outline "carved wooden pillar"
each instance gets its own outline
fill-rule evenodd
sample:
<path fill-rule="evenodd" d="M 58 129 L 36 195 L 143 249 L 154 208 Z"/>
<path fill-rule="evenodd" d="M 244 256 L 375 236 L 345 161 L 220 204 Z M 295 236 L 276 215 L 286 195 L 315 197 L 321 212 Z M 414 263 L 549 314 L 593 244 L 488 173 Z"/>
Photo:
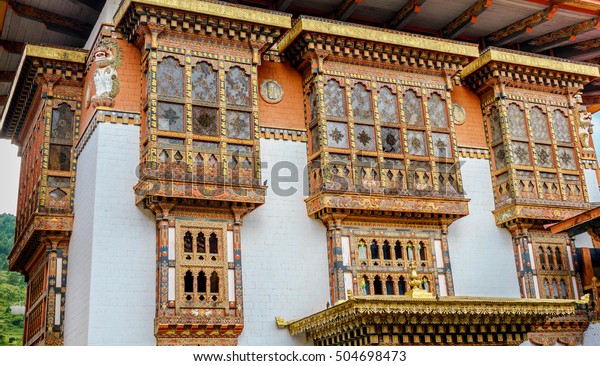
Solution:
<path fill-rule="evenodd" d="M 45 344 L 57 346 L 64 344 L 64 312 L 67 272 L 68 238 L 60 236 L 46 236 L 46 252 L 48 264 L 47 281 L 47 304 L 45 338 Z"/>
<path fill-rule="evenodd" d="M 539 283 L 537 286 L 537 276 L 535 270 L 535 263 L 530 248 L 532 248 L 532 239 L 528 231 L 531 225 L 519 222 L 514 222 L 516 223 L 509 224 L 507 228 L 511 232 L 513 244 L 517 272 L 521 297 L 528 298 L 540 298 Z"/>
<path fill-rule="evenodd" d="M 345 300 L 346 298 L 343 269 L 343 258 L 341 242 L 341 236 L 342 221 L 345 215 L 337 215 L 333 214 L 326 217 L 323 221 L 327 227 L 328 231 L 328 252 L 330 276 L 330 296 L 333 305 L 340 300 Z"/>
<path fill-rule="evenodd" d="M 170 245 L 175 246 L 174 240 L 170 244 L 169 235 L 169 213 L 175 204 L 167 204 L 163 203 L 155 205 L 157 225 L 157 283 L 156 316 L 158 317 L 165 314 L 167 308 L 175 306 L 175 300 L 169 298 L 169 293 L 175 291 L 175 289 L 169 289 L 169 277 L 170 259 L 175 260 L 168 254 L 174 250 L 169 248 Z"/>

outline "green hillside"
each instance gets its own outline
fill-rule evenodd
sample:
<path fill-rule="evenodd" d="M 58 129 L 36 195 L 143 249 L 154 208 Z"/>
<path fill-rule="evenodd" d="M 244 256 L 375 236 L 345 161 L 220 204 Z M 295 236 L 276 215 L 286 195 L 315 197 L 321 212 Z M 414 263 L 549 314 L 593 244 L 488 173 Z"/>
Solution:
<path fill-rule="evenodd" d="M 26 291 L 26 285 L 22 276 L 17 273 L 7 271 L 8 265 L 7 256 L 13 246 L 15 222 L 15 216 L 8 214 L 0 214 L 0 346 L 7 345 L 20 345 L 22 341 L 24 316 L 12 314 L 10 307 L 14 305 L 25 305 Z"/>

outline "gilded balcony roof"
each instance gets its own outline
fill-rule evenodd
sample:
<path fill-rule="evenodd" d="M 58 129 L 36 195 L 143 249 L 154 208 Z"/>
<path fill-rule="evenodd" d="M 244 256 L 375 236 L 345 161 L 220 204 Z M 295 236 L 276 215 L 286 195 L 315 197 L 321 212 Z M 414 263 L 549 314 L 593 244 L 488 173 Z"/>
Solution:
<path fill-rule="evenodd" d="M 282 38 L 277 45 L 279 52 L 284 52 L 294 41 L 299 36 L 305 32 L 311 32 L 375 42 L 418 49 L 421 49 L 473 58 L 476 58 L 479 54 L 477 45 L 465 42 L 461 42 L 385 29 L 307 16 L 303 15 L 295 22 L 293 26 Z"/>

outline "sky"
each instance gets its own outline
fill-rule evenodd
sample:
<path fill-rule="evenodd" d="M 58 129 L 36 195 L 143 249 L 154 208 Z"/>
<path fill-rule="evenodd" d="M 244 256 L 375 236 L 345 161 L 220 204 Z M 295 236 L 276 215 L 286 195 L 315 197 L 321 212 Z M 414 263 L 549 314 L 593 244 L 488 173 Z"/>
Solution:
<path fill-rule="evenodd" d="M 0 213 L 8 213 L 15 214 L 16 210 L 18 191 L 18 185 L 20 165 L 20 159 L 17 155 L 18 148 L 11 144 L 9 140 L 0 139 Z M 600 147 L 600 112 L 593 114 L 593 122 L 595 126 L 593 135 L 594 143 L 597 148 Z"/>

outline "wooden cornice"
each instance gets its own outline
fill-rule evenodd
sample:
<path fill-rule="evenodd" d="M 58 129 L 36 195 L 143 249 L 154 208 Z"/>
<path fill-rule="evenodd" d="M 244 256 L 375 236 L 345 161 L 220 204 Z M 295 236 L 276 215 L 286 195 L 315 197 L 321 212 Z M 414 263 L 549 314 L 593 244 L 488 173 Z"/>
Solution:
<path fill-rule="evenodd" d="M 354 11 L 360 4 L 363 0 L 342 0 L 340 4 L 335 8 L 334 15 L 337 20 L 346 21 Z"/>
<path fill-rule="evenodd" d="M 421 11 L 421 5 L 427 0 L 409 0 L 391 19 L 388 23 L 389 28 L 398 30 L 402 29 L 405 25 L 409 23 L 412 18 Z"/>
<path fill-rule="evenodd" d="M 501 46 L 511 42 L 515 39 L 523 34 L 531 31 L 535 27 L 549 20 L 551 20 L 559 8 L 557 5 L 553 5 L 537 12 L 512 24 L 489 35 L 486 39 L 491 46 Z"/>
<path fill-rule="evenodd" d="M 81 39 L 87 39 L 93 27 L 93 25 L 82 22 L 76 19 L 70 18 L 42 9 L 23 4 L 13 0 L 9 0 L 8 3 L 12 9 L 18 16 L 33 20 L 44 24 L 47 29 Z"/>
<path fill-rule="evenodd" d="M 478 14 L 479 15 L 489 8 L 492 4 L 492 0 L 479 0 L 456 18 L 445 26 L 442 30 L 442 37 L 447 38 L 453 39 L 457 37 L 465 31 L 472 25 L 476 23 Z"/>
<path fill-rule="evenodd" d="M 600 28 L 600 17 L 596 17 L 567 27 L 565 27 L 538 37 L 526 43 L 528 51 L 536 53 L 544 51 L 555 47 L 559 47 L 575 41 L 577 36 L 598 28 Z"/>

